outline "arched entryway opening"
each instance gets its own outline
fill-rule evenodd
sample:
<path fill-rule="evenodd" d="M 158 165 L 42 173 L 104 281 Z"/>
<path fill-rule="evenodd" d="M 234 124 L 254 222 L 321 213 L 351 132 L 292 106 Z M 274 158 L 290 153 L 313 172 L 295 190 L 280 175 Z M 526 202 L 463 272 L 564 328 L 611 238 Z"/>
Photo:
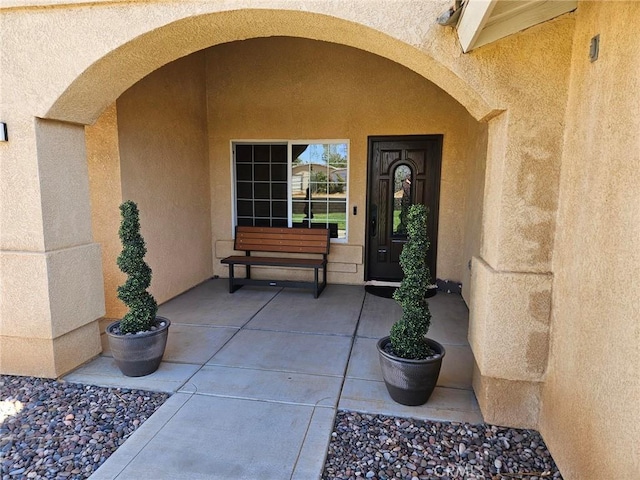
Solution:
<path fill-rule="evenodd" d="M 129 41 L 112 49 L 98 59 L 71 81 L 63 93 L 54 100 L 44 117 L 76 123 L 91 124 L 96 120 L 100 113 L 128 88 L 146 75 L 176 59 L 212 46 L 245 39 L 279 36 L 313 39 L 349 46 L 387 58 L 414 71 L 444 90 L 466 108 L 477 121 L 489 120 L 501 111 L 498 107 L 491 105 L 458 75 L 424 51 L 387 34 L 364 25 L 332 16 L 309 12 L 290 10 L 241 9 L 187 17 L 132 37 Z"/>
<path fill-rule="evenodd" d="M 90 154 L 96 142 L 113 155 L 109 176 L 120 181 L 98 180 L 111 194 L 106 196 L 92 191 L 94 206 L 104 201 L 110 208 L 99 209 L 96 217 L 103 226 L 117 224 L 117 203 L 131 192 L 153 192 L 142 203 L 142 211 L 174 210 L 176 219 L 191 218 L 199 232 L 173 225 L 164 236 L 152 234 L 151 239 L 161 238 L 165 245 L 157 250 L 159 256 L 167 259 L 166 249 L 184 250 L 185 235 L 198 243 L 194 257 L 206 260 L 192 263 L 192 274 L 176 280 L 181 275 L 160 273 L 159 279 L 167 278 L 166 289 L 160 296 L 161 301 L 179 293 L 207 275 L 218 274 L 216 260 L 229 248 L 232 216 L 228 207 L 232 200 L 230 176 L 229 138 L 245 139 L 345 138 L 355 133 L 349 129 L 344 136 L 330 122 L 326 122 L 324 135 L 309 133 L 252 132 L 251 122 L 244 123 L 245 130 L 217 136 L 227 123 L 220 122 L 217 129 L 210 129 L 210 114 L 221 111 L 206 106 L 214 92 L 231 89 L 213 103 L 240 97 L 228 94 L 240 84 L 224 84 L 224 78 L 215 79 L 219 88 L 208 90 L 209 74 L 224 71 L 208 68 L 212 57 L 221 54 L 235 72 L 240 71 L 234 49 L 244 49 L 249 42 L 277 42 L 266 48 L 272 55 L 281 48 L 321 53 L 330 57 L 338 50 L 338 59 L 347 58 L 340 49 L 348 51 L 363 70 L 369 63 L 397 70 L 391 78 L 401 80 L 390 85 L 380 82 L 376 87 L 391 90 L 398 99 L 421 101 L 414 86 L 421 85 L 438 95 L 421 95 L 440 99 L 466 119 L 447 123 L 449 139 L 465 138 L 458 128 L 474 125 L 477 152 L 466 151 L 462 141 L 448 153 L 453 158 L 470 158 L 479 152 L 481 160 L 463 160 L 481 173 L 474 185 L 476 198 L 482 198 L 482 170 L 487 131 L 478 121 L 491 119 L 498 111 L 490 106 L 456 75 L 420 50 L 368 27 L 333 17 L 302 12 L 249 10 L 211 14 L 185 18 L 143 34 L 105 54 L 74 79 L 48 110 L 43 124 L 62 125 L 70 131 L 78 132 L 79 125 L 106 119 L 108 134 L 104 137 L 89 134 L 86 140 L 74 133 L 67 135 L 66 149 L 83 153 L 87 147 Z M 353 158 L 349 212 L 360 210 L 361 217 L 352 219 L 350 242 L 337 248 L 338 264 L 348 265 L 338 272 L 347 284 L 363 277 L 361 264 L 349 261 L 363 249 L 366 164 L 359 153 Z M 351 152 L 366 152 L 366 135 L 434 133 L 418 114 L 396 111 L 388 116 L 374 108 L 372 115 L 344 119 L 353 123 L 366 117 L 369 129 L 355 132 L 356 139 L 351 145 Z M 162 188 L 155 178 L 177 182 L 170 168 L 195 168 L 191 173 L 200 180 L 198 188 L 185 185 L 174 191 Z M 138 134 L 150 125 L 136 124 L 143 118 L 139 107 L 154 106 L 163 102 L 166 108 L 165 115 L 148 117 L 160 123 L 152 140 Z M 470 243 L 463 239 L 461 223 L 451 227 L 457 247 L 479 249 L 479 219 L 481 208 L 471 214 L 463 213 L 477 228 Z M 143 160 L 162 157 L 168 148 L 181 153 L 176 158 L 188 158 L 194 163 L 186 165 L 175 158 L 163 168 L 162 163 L 154 166 L 157 176 L 150 175 Z M 176 87 L 194 103 L 172 102 L 171 89 Z M 456 276 L 465 274 L 464 261 L 458 251 L 453 262 Z M 462 183 L 451 177 L 451 204 L 455 203 Z M 200 71 L 202 82 L 182 75 L 185 63 L 191 63 L 186 72 Z M 147 80 L 155 82 L 156 93 L 145 98 L 151 90 L 139 91 Z M 202 104 L 204 98 L 206 108 L 195 115 L 186 105 Z M 39 133 L 44 138 L 55 133 L 55 128 L 42 128 Z M 80 194 L 78 203 L 86 213 L 87 198 Z M 463 175 L 467 191 L 472 168 Z M 175 76 L 173 82 L 159 74 L 169 71 Z M 352 94 L 366 110 L 367 101 Z M 168 135 L 171 128 L 183 132 L 176 136 Z M 176 191 L 193 194 L 188 201 Z M 123 172 L 122 156 L 130 158 Z M 251 98 L 251 92 L 245 89 L 243 99 Z M 288 110 L 280 105 L 278 112 L 281 116 Z M 332 70 L 340 62 L 329 60 Z M 318 68 L 312 61 L 304 68 Z M 445 208 L 443 215 L 454 218 Z M 120 115 L 128 108 L 131 115 Z M 136 177 L 141 183 L 129 182 Z M 158 228 L 165 226 L 151 221 Z M 120 111 L 117 103 L 125 105 Z"/>
<path fill-rule="evenodd" d="M 249 210 L 277 203 L 271 196 L 279 188 L 286 193 L 287 185 L 275 178 L 273 168 L 258 179 L 258 164 L 247 178 L 236 178 L 246 160 L 236 158 L 235 146 L 280 149 L 286 158 L 286 145 L 341 142 L 348 151 L 346 164 L 338 170 L 329 165 L 329 188 L 313 193 L 316 218 L 322 216 L 322 200 L 342 211 L 340 236 L 332 246 L 330 261 L 331 283 L 359 284 L 365 280 L 369 193 L 366 180 L 370 175 L 369 138 L 376 135 L 407 136 L 434 135 L 442 138 L 437 190 L 442 210 L 433 223 L 438 224 L 438 276 L 455 284 L 466 283 L 468 258 L 478 254 L 487 131 L 484 124 L 474 120 L 464 107 L 444 91 L 407 68 L 382 57 L 345 45 L 292 37 L 267 37 L 227 43 L 205 49 L 174 61 L 143 78 L 119 97 L 87 131 L 95 238 L 103 247 L 107 317 L 118 318 L 123 307 L 115 299 L 115 288 L 122 279 L 115 265 L 119 244 L 117 237 L 117 203 L 130 198 L 140 203 L 149 261 L 154 271 L 153 291 L 162 303 L 214 275 L 227 276 L 227 268 L 218 262 L 232 251 L 233 228 L 247 202 Z M 302 165 L 291 162 L 291 182 Z M 311 170 L 320 168 L 321 158 L 309 162 Z M 286 168 L 281 179 L 287 182 Z"/>

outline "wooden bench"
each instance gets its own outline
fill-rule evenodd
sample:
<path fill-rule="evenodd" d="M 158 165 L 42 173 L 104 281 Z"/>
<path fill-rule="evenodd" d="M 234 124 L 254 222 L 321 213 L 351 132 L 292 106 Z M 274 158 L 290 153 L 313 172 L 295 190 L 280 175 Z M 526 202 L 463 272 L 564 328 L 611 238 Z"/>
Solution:
<path fill-rule="evenodd" d="M 240 251 L 245 251 L 245 256 L 230 256 L 221 260 L 223 264 L 229 264 L 229 293 L 233 292 L 245 285 L 252 285 L 307 288 L 311 288 L 316 299 L 327 285 L 327 258 L 330 246 L 330 229 L 308 228 L 249 227 L 245 226 L 237 226 L 236 231 L 234 249 Z M 251 278 L 251 266 L 289 267 L 314 269 L 314 282 L 302 281 L 263 280 Z M 296 258 L 277 256 L 252 256 L 250 252 L 317 254 L 316 258 Z M 234 265 L 244 265 L 246 269 L 246 277 L 241 279 L 234 276 Z M 319 283 L 319 269 L 323 271 L 322 283 Z"/>

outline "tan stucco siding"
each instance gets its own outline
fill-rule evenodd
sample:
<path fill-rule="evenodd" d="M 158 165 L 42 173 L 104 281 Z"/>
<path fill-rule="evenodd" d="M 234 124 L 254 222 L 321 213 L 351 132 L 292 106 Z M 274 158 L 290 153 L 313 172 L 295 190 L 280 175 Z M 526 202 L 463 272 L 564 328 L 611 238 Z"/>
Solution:
<path fill-rule="evenodd" d="M 505 111 L 489 120 L 479 255 L 473 259 L 470 275 L 470 295 L 465 294 L 470 306 L 469 340 L 478 368 L 474 375 L 474 386 L 486 421 L 537 428 L 542 386 L 548 362 L 551 298 L 553 283 L 551 261 L 553 249 L 566 102 L 568 87 L 574 23 L 574 16 L 569 14 L 473 51 L 449 62 L 472 83 L 493 84 L 502 104 L 508 105 Z M 502 394 L 510 388 L 514 399 L 527 397 L 528 401 L 499 401 Z M 468 72 L 469 76 L 463 73 L 475 62 L 488 67 Z"/>
<path fill-rule="evenodd" d="M 206 120 L 205 67 L 203 54 L 195 54 L 170 64 L 148 76 L 122 95 L 117 102 L 119 147 L 121 160 L 122 198 L 137 201 L 140 211 L 141 230 L 147 244 L 147 262 L 153 270 L 151 290 L 159 303 L 175 296 L 211 276 L 211 233 Z"/>
<path fill-rule="evenodd" d="M 211 48 L 207 51 L 209 127 L 214 237 L 217 242 L 232 239 L 232 194 L 230 144 L 231 140 L 346 139 L 350 141 L 349 190 L 349 222 L 348 245 L 355 247 L 342 259 L 335 258 L 345 247 L 334 243 L 330 262 L 352 265 L 351 270 L 338 272 L 335 264 L 330 275 L 331 282 L 362 283 L 367 184 L 367 138 L 372 135 L 444 134 L 440 205 L 437 271 L 439 277 L 458 281 L 462 280 L 466 197 L 472 169 L 476 162 L 476 155 L 484 156 L 484 151 L 469 151 L 468 143 L 482 142 L 483 128 L 449 95 L 409 70 L 385 59 L 348 47 L 308 40 L 287 38 L 272 38 L 245 41 Z M 227 267 L 217 264 L 214 272 L 226 277 Z M 229 252 L 225 249 L 215 254 L 219 259 Z M 358 215 L 353 215 L 353 206 L 358 206 Z"/>
<path fill-rule="evenodd" d="M 464 56 L 455 66 L 462 73 L 473 63 L 493 66 L 473 72 L 472 77 L 487 85 L 491 84 L 500 98 L 500 103 L 508 106 L 505 112 L 491 122 L 490 149 L 487 158 L 487 180 L 484 193 L 486 215 L 484 219 L 482 257 L 497 271 L 549 273 L 551 268 L 563 130 L 573 29 L 573 16 L 567 15 L 494 43 L 484 46 Z"/>
<path fill-rule="evenodd" d="M 117 286 L 123 284 L 127 277 L 116 267 L 115 260 L 121 251 L 122 246 L 117 234 L 120 223 L 120 215 L 119 206 L 122 201 L 122 189 L 120 169 L 120 153 L 119 149 L 116 103 L 106 109 L 95 124 L 85 128 L 85 136 L 89 174 L 91 199 L 92 230 L 94 239 L 101 247 L 104 282 L 106 318 L 120 318 L 126 313 L 127 309 L 125 305 L 117 299 L 116 293 Z"/>
<path fill-rule="evenodd" d="M 579 4 L 573 50 L 570 93 L 567 113 L 555 255 L 551 354 L 543 397 L 540 428 L 565 478 L 589 480 L 616 478 L 627 480 L 637 479 L 640 475 L 638 408 L 640 404 L 640 290 L 640 147 L 640 35 L 637 28 L 620 28 L 631 19 L 640 19 L 640 4 L 633 2 L 587 2 Z M 591 37 L 600 34 L 599 59 L 591 64 L 588 55 Z"/>
<path fill-rule="evenodd" d="M 471 297 L 471 269 L 472 259 L 479 256 L 482 243 L 482 230 L 484 191 L 486 166 L 488 127 L 481 129 L 481 135 L 468 139 L 466 156 L 469 160 L 469 178 L 465 200 L 464 215 L 465 213 L 463 254 L 460 259 L 462 263 L 461 268 L 462 296 L 469 305 Z"/>
<path fill-rule="evenodd" d="M 92 334 L 97 334 L 97 318 L 104 314 L 104 297 L 101 278 L 100 248 L 91 239 L 89 186 L 83 126 L 31 118 L 35 142 L 14 138 L 0 147 L 2 171 L 2 198 L 0 203 L 2 240 L 0 255 L 0 371 L 5 373 L 53 376 L 67 371 L 100 352 L 98 338 L 91 338 L 81 349 L 66 351 L 69 339 L 85 339 Z M 33 165 L 27 160 L 34 147 L 38 158 L 36 173 L 32 169 Z M 41 238 L 35 244 L 33 234 L 38 231 Z M 34 207 L 40 208 L 40 213 L 34 217 Z M 25 126 L 17 123 L 18 131 Z"/>

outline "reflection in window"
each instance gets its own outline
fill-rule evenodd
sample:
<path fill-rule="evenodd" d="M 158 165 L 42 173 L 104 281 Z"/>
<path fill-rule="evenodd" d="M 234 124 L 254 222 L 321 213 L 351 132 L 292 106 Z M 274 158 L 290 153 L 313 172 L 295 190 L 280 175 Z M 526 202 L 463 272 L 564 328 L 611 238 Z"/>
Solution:
<path fill-rule="evenodd" d="M 325 144 L 292 144 L 291 178 L 292 210 L 292 222 L 294 227 L 301 226 L 330 228 L 332 237 L 346 239 L 347 205 L 347 187 L 348 155 L 346 143 L 329 143 Z"/>
<path fill-rule="evenodd" d="M 400 165 L 394 169 L 394 190 L 393 229 L 393 235 L 407 235 L 407 217 L 409 208 L 412 202 L 412 182 L 411 184 L 412 175 L 411 168 L 407 165 Z"/>

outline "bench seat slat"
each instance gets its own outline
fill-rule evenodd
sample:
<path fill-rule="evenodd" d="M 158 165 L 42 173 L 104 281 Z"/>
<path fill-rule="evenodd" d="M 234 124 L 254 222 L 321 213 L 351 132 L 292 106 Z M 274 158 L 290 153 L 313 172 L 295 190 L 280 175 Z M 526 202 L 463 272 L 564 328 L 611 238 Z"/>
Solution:
<path fill-rule="evenodd" d="M 283 234 L 273 235 L 262 234 L 260 235 L 250 234 L 252 235 L 239 235 L 238 238 L 240 240 L 249 240 L 262 239 L 270 241 L 281 241 L 293 243 L 316 242 L 317 243 L 326 243 L 324 236 L 319 235 L 309 236 L 297 236 L 293 235 L 287 236 Z"/>
<path fill-rule="evenodd" d="M 323 230 L 315 230 L 312 235 L 307 234 L 293 233 L 285 234 L 287 233 L 279 233 L 257 232 L 248 233 L 244 232 L 239 232 L 238 236 L 241 238 L 254 238 L 277 239 L 281 239 L 307 241 L 315 239 L 322 241 L 324 238 Z"/>
<path fill-rule="evenodd" d="M 313 246 L 313 247 L 294 246 L 286 245 L 271 245 L 267 246 L 258 244 L 243 244 L 240 248 L 236 248 L 236 250 L 262 252 L 270 252 L 293 253 L 304 253 L 325 254 L 326 248 Z"/>
<path fill-rule="evenodd" d="M 296 246 L 301 248 L 310 247 L 319 247 L 326 251 L 326 241 L 312 239 L 307 241 L 292 241 L 289 239 L 279 239 L 257 238 L 241 238 L 236 241 L 237 246 L 248 249 L 248 246 L 256 245 L 266 249 L 270 246 Z"/>
<path fill-rule="evenodd" d="M 312 259 L 304 258 L 300 259 L 294 258 L 268 257 L 242 256 L 231 256 L 222 260 L 222 263 L 227 264 L 231 264 L 265 266 L 300 267 L 298 268 L 311 268 L 322 267 L 327 261 L 323 259 Z"/>
<path fill-rule="evenodd" d="M 237 229 L 238 233 L 245 234 L 257 233 L 276 234 L 283 234 L 287 235 L 291 234 L 304 235 L 316 235 L 320 232 L 323 232 L 327 229 L 320 229 L 300 228 L 292 227 L 294 228 L 284 227 L 260 227 L 242 226 L 238 226 Z"/>
<path fill-rule="evenodd" d="M 270 251 L 310 253 L 327 254 L 329 250 L 329 244 L 328 235 L 322 236 L 310 236 L 298 238 L 290 238 L 284 235 L 272 236 L 263 235 L 259 236 L 253 235 L 249 236 L 243 235 L 238 235 L 235 240 L 234 249 L 244 251 Z"/>

